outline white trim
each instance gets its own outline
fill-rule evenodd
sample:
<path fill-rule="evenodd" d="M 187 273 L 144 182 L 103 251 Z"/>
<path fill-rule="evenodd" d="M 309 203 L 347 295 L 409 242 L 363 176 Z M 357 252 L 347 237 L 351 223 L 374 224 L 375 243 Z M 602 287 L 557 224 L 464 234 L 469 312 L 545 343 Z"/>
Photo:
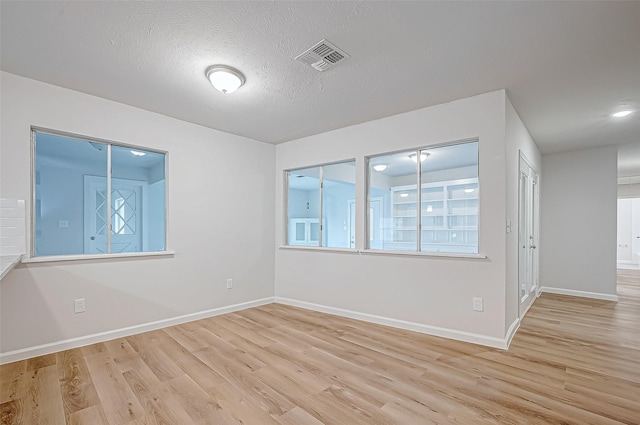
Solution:
<path fill-rule="evenodd" d="M 320 312 L 354 319 L 421 333 L 471 343 L 497 348 L 504 349 L 508 349 L 508 342 L 507 338 L 499 338 L 478 334 L 433 326 L 412 322 L 348 310 L 332 307 L 291 299 L 275 296 L 274 302 Z"/>
<path fill-rule="evenodd" d="M 530 294 L 526 297 L 535 295 L 535 298 L 525 306 L 524 310 L 520 312 L 520 318 L 524 318 L 525 316 L 528 312 L 535 302 L 535 300 L 536 299 L 540 296 L 540 292 L 536 290 L 536 292 L 534 293 L 528 293 Z M 521 302 L 520 307 L 522 307 L 522 303 Z"/>
<path fill-rule="evenodd" d="M 154 251 L 152 252 L 140 252 L 124 253 L 102 254 L 93 254 L 50 256 L 33 257 L 29 258 L 23 258 L 21 262 L 26 264 L 33 263 L 55 262 L 64 261 L 91 260 L 98 260 L 120 258 L 143 257 L 166 256 L 175 256 L 175 251 Z"/>
<path fill-rule="evenodd" d="M 559 288 L 545 287 L 541 287 L 541 292 L 579 297 L 590 298 L 618 302 L 618 296 L 616 295 L 584 291 L 565 289 Z"/>
<path fill-rule="evenodd" d="M 14 268 L 21 263 L 22 255 L 2 255 L 0 258 L 0 281 Z"/>
<path fill-rule="evenodd" d="M 314 246 L 307 246 L 299 245 L 301 246 L 291 245 L 283 245 L 278 247 L 279 249 L 286 250 L 312 251 L 329 252 L 339 253 L 358 254 L 359 251 L 349 248 L 334 248 Z"/>
<path fill-rule="evenodd" d="M 203 311 L 128 327 L 94 334 L 64 340 L 7 352 L 0 354 L 0 364 L 4 364 L 39 356 L 53 353 L 64 350 L 75 348 L 141 333 L 159 329 L 184 323 L 207 318 L 268 304 L 273 303 L 273 297 L 260 299 L 237 304 Z"/>
<path fill-rule="evenodd" d="M 520 318 L 516 318 L 507 331 L 505 338 L 506 344 L 506 345 L 507 350 L 512 341 L 512 340 L 520 326 L 521 321 Z"/>
<path fill-rule="evenodd" d="M 358 252 L 367 255 L 375 255 L 398 256 L 430 257 L 456 258 L 473 259 L 487 259 L 487 256 L 482 254 L 462 253 L 431 252 L 423 251 L 382 250 L 370 249 L 366 249 Z"/>
<path fill-rule="evenodd" d="M 337 248 L 309 246 L 282 245 L 277 248 L 281 250 L 318 251 L 332 253 L 342 253 L 364 255 L 398 256 L 413 257 L 430 257 L 451 258 L 474 259 L 487 259 L 486 255 L 479 254 L 457 253 L 447 253 L 416 251 L 399 251 L 369 249 L 361 250 L 350 248 Z"/>

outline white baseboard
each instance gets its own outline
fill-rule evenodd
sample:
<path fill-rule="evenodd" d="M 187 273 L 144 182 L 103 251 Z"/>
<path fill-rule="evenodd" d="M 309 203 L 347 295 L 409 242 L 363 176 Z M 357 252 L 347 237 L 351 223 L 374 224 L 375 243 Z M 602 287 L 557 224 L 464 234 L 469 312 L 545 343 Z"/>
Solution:
<path fill-rule="evenodd" d="M 565 289 L 559 288 L 545 287 L 541 287 L 541 292 L 573 296 L 580 297 L 597 299 L 611 301 L 618 301 L 618 296 L 609 294 L 599 293 L 584 291 Z"/>
<path fill-rule="evenodd" d="M 417 332 L 430 335 L 441 337 L 503 349 L 507 349 L 511 338 L 517 329 L 519 321 L 515 322 L 511 326 L 506 338 L 499 338 L 478 334 L 444 328 L 390 318 L 364 313 L 316 304 L 303 301 L 279 297 L 275 297 L 274 302 L 306 309 L 335 315 L 378 324 Z"/>
<path fill-rule="evenodd" d="M 521 320 L 520 322 L 520 318 L 516 318 L 507 331 L 505 338 L 506 344 L 506 349 L 508 349 L 509 345 L 510 345 L 512 340 L 520 326 Z"/>
<path fill-rule="evenodd" d="M 0 364 L 9 363 L 34 357 L 53 353 L 64 350 L 75 348 L 141 333 L 202 319 L 224 314 L 272 303 L 274 302 L 272 297 L 260 299 L 237 304 L 184 315 L 143 324 L 85 336 L 68 339 L 60 341 L 8 352 L 0 353 Z"/>

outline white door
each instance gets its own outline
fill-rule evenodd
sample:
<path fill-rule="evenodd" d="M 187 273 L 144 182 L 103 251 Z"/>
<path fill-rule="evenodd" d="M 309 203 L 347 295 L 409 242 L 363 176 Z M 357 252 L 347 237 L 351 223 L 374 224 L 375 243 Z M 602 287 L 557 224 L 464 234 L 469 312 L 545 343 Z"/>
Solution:
<path fill-rule="evenodd" d="M 369 217 L 369 249 L 382 249 L 382 217 L 381 217 L 383 198 L 381 197 L 375 197 L 370 200 Z M 356 217 L 355 200 L 348 200 L 349 208 L 349 248 L 355 248 L 355 227 Z"/>
<path fill-rule="evenodd" d="M 370 219 L 369 226 L 369 249 L 383 249 L 383 231 L 382 224 L 383 220 L 381 215 L 382 211 L 383 200 L 381 197 L 371 198 L 369 215 Z"/>
<path fill-rule="evenodd" d="M 535 299 L 538 286 L 538 253 L 537 248 L 539 236 L 538 227 L 539 220 L 538 215 L 539 211 L 538 202 L 538 174 L 521 156 L 520 163 L 519 202 L 518 238 L 519 242 L 519 281 L 520 317 L 524 315 Z"/>
<path fill-rule="evenodd" d="M 633 250 L 633 238 L 634 240 L 632 229 L 632 203 L 633 199 L 618 199 L 617 228 L 617 261 L 621 263 L 633 263 L 633 258 L 632 254 Z"/>
<path fill-rule="evenodd" d="M 349 208 L 349 248 L 355 248 L 355 227 L 356 217 L 355 200 L 348 200 Z"/>
<path fill-rule="evenodd" d="M 640 198 L 634 198 L 632 204 L 632 261 L 638 266 L 640 266 Z"/>
<path fill-rule="evenodd" d="M 640 198 L 627 198 L 623 199 L 618 199 L 617 246 L 617 261 L 621 264 L 632 264 L 640 266 Z"/>
<path fill-rule="evenodd" d="M 122 179 L 112 179 L 111 184 L 111 253 L 132 252 L 142 252 L 142 200 L 145 182 Z M 107 196 L 106 177 L 85 176 L 84 187 L 84 249 L 86 254 L 92 254 L 107 253 Z"/>

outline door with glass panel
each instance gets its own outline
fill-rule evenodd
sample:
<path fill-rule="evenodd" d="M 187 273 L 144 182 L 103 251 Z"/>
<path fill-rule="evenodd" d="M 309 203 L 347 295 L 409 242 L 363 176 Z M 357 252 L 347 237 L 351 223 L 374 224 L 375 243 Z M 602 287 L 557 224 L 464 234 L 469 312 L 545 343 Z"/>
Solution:
<path fill-rule="evenodd" d="M 535 299 L 538 287 L 538 253 L 537 248 L 539 236 L 538 227 L 538 174 L 522 156 L 520 162 L 519 203 L 519 282 L 520 316 L 524 315 Z"/>
<path fill-rule="evenodd" d="M 111 253 L 134 252 L 142 251 L 142 206 L 143 192 L 145 183 L 140 181 L 121 179 L 112 179 L 111 187 Z M 107 230 L 108 226 L 107 213 L 108 198 L 105 179 L 91 176 L 85 176 L 85 201 L 84 205 L 85 225 L 85 232 L 84 237 L 86 254 L 96 254 L 107 253 Z"/>

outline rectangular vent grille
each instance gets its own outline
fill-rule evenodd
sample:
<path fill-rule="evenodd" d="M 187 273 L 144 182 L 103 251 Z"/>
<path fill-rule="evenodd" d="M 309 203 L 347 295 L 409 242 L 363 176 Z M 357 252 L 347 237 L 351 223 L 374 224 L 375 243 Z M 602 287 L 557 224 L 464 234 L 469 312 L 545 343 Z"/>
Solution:
<path fill-rule="evenodd" d="M 349 55 L 324 39 L 315 45 L 296 57 L 295 59 L 300 62 L 310 66 L 319 71 L 323 71 L 333 66 L 339 62 L 349 57 Z"/>

